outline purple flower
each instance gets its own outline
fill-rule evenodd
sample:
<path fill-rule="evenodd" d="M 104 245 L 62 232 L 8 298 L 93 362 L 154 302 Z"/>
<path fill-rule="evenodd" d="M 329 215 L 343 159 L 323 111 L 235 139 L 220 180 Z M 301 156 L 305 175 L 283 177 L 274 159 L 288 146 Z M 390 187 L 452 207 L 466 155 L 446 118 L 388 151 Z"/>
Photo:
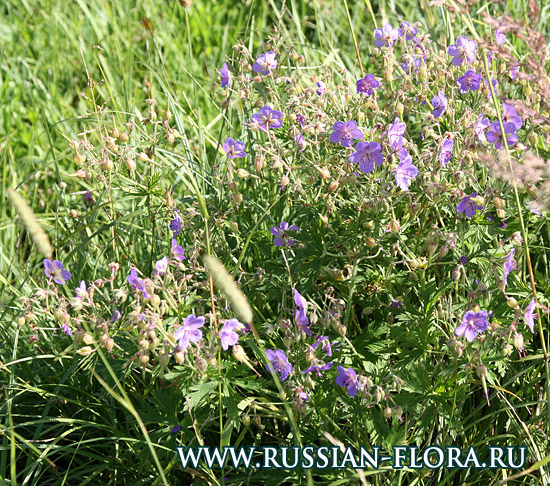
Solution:
<path fill-rule="evenodd" d="M 297 152 L 302 153 L 306 146 L 306 144 L 305 140 L 301 132 L 298 132 L 298 133 L 295 138 L 295 141 L 297 145 L 301 147 L 299 151 Z"/>
<path fill-rule="evenodd" d="M 173 238 L 176 238 L 180 232 L 182 228 L 182 221 L 179 215 L 178 209 L 177 211 L 175 208 L 174 213 L 174 218 L 171 222 L 169 226 L 170 230 L 173 231 Z"/>
<path fill-rule="evenodd" d="M 159 275 L 164 275 L 166 272 L 168 268 L 168 257 L 165 256 L 165 257 L 155 262 L 155 273 Z"/>
<path fill-rule="evenodd" d="M 222 147 L 226 153 L 229 159 L 242 158 L 246 157 L 245 146 L 244 142 L 237 141 L 230 137 L 227 137 Z"/>
<path fill-rule="evenodd" d="M 468 262 L 467 258 L 465 257 L 467 256 L 461 256 L 460 259 L 462 265 L 466 266 Z"/>
<path fill-rule="evenodd" d="M 145 299 L 149 299 L 150 297 L 146 289 L 144 281 L 140 278 L 138 277 L 137 270 L 133 267 L 130 274 L 127 278 L 128 281 L 132 287 L 142 293 Z"/>
<path fill-rule="evenodd" d="M 399 34 L 398 30 L 393 28 L 392 24 L 388 23 L 381 28 L 379 28 L 374 31 L 374 35 L 375 39 L 374 43 L 376 47 L 391 47 L 396 39 L 397 39 Z"/>
<path fill-rule="evenodd" d="M 485 139 L 485 135 L 484 133 L 486 128 L 488 128 L 490 124 L 490 120 L 486 116 L 484 119 L 484 114 L 481 114 L 477 119 L 475 124 L 474 127 L 474 132 L 480 141 L 484 141 Z"/>
<path fill-rule="evenodd" d="M 491 84 L 492 84 L 495 95 L 495 96 L 498 95 L 498 88 L 497 90 L 498 80 L 496 79 L 491 79 Z M 490 101 L 492 97 L 492 95 L 490 89 L 490 85 L 489 87 L 488 85 L 488 80 L 485 78 L 483 79 L 484 85 L 488 86 L 489 90 L 487 97 Z"/>
<path fill-rule="evenodd" d="M 461 36 L 457 39 L 457 43 L 452 45 L 448 47 L 448 52 L 453 58 L 452 63 L 455 67 L 461 65 L 465 60 L 467 64 L 472 63 L 475 59 L 477 44 L 474 40 L 470 40 L 465 36 Z"/>
<path fill-rule="evenodd" d="M 446 111 L 448 106 L 448 102 L 443 92 L 439 91 L 437 96 L 432 99 L 433 112 L 432 112 L 434 117 L 439 117 Z"/>
<path fill-rule="evenodd" d="M 476 73 L 472 70 L 468 70 L 462 77 L 458 78 L 457 83 L 459 85 L 461 93 L 466 93 L 471 90 L 475 91 L 479 89 L 482 76 L 480 74 Z"/>
<path fill-rule="evenodd" d="M 282 221 L 279 228 L 275 226 L 270 229 L 271 235 L 275 236 L 274 241 L 275 246 L 279 247 L 284 246 L 293 246 L 296 244 L 296 240 L 290 239 L 287 233 L 289 231 L 298 232 L 300 228 L 295 225 L 289 225 L 286 221 Z"/>
<path fill-rule="evenodd" d="M 334 143 L 340 143 L 344 147 L 350 147 L 353 143 L 353 139 L 360 139 L 363 137 L 363 133 L 361 130 L 357 129 L 357 125 L 355 121 L 352 120 L 347 122 L 337 121 L 333 126 L 333 132 L 330 137 L 330 141 Z"/>
<path fill-rule="evenodd" d="M 276 373 L 280 373 L 280 377 L 281 381 L 285 381 L 288 376 L 293 373 L 294 370 L 292 365 L 288 361 L 288 359 L 283 350 L 275 349 L 277 350 L 266 349 L 266 357 L 271 363 Z M 269 367 L 266 367 L 268 371 L 269 371 Z"/>
<path fill-rule="evenodd" d="M 444 166 L 442 167 L 446 167 L 447 162 L 451 159 L 452 155 L 452 151 L 454 144 L 454 140 L 450 139 L 446 139 L 443 143 L 441 147 L 441 150 L 439 156 L 439 162 Z"/>
<path fill-rule="evenodd" d="M 275 69 L 277 65 L 277 60 L 275 59 L 276 53 L 270 50 L 269 52 L 261 54 L 253 65 L 252 68 L 255 72 L 264 75 L 269 75 Z"/>
<path fill-rule="evenodd" d="M 317 377 L 321 377 L 321 371 L 330 370 L 334 362 L 332 361 L 328 363 L 323 365 L 314 365 L 304 371 L 302 371 L 302 374 L 314 372 L 316 372 L 317 376 Z"/>
<path fill-rule="evenodd" d="M 326 353 L 329 357 L 332 357 L 332 347 L 336 345 L 336 348 L 340 347 L 339 346 L 337 341 L 335 341 L 331 343 L 328 337 L 329 336 L 322 336 L 317 339 L 317 341 L 312 346 L 312 350 L 316 350 L 320 345 L 322 348 Z"/>
<path fill-rule="evenodd" d="M 519 71 L 519 66 L 517 63 L 510 68 L 509 76 L 510 75 L 511 80 L 515 80 Z"/>
<path fill-rule="evenodd" d="M 395 177 L 396 183 L 402 191 L 408 191 L 410 182 L 418 175 L 419 171 L 417 167 L 412 163 L 412 159 L 411 155 L 405 152 L 406 156 L 402 158 L 400 163 L 396 169 L 395 173 Z"/>
<path fill-rule="evenodd" d="M 337 369 L 339 374 L 336 379 L 336 384 L 342 387 L 346 387 L 349 395 L 352 397 L 354 397 L 360 387 L 357 377 L 356 372 L 351 368 L 346 369 L 342 366 L 338 365 Z"/>
<path fill-rule="evenodd" d="M 506 286 L 507 284 L 507 279 L 512 270 L 516 270 L 517 268 L 517 263 L 514 258 L 514 254 L 516 250 L 514 247 L 508 255 L 503 265 L 504 275 L 504 282 Z"/>
<path fill-rule="evenodd" d="M 170 433 L 175 433 L 179 432 L 182 428 L 182 426 L 178 424 L 179 425 L 174 426 L 169 432 Z"/>
<path fill-rule="evenodd" d="M 225 350 L 234 345 L 238 343 L 239 335 L 235 332 L 242 327 L 241 323 L 236 319 L 231 319 L 225 322 L 219 333 L 220 338 L 222 347 Z"/>
<path fill-rule="evenodd" d="M 184 254 L 184 250 L 177 242 L 175 238 L 174 237 L 171 241 L 171 257 L 173 260 L 182 261 L 186 259 L 185 255 Z"/>
<path fill-rule="evenodd" d="M 114 322 L 121 318 L 121 312 L 117 309 L 116 308 L 111 319 L 111 322 Z"/>
<path fill-rule="evenodd" d="M 534 312 L 535 308 L 535 301 L 534 297 L 533 297 L 529 304 L 524 313 L 524 319 L 526 324 L 534 335 L 534 324 L 535 326 L 534 320 L 538 317 L 536 313 Z"/>
<path fill-rule="evenodd" d="M 221 83 L 221 87 L 224 88 L 228 86 L 229 85 L 230 77 L 230 71 L 229 71 L 227 63 L 224 63 L 221 69 L 220 68 Z"/>
<path fill-rule="evenodd" d="M 410 75 L 412 69 L 416 73 L 422 64 L 422 59 L 418 57 L 406 56 L 403 60 L 401 64 L 401 67 L 406 74 Z"/>
<path fill-rule="evenodd" d="M 294 302 L 297 308 L 304 311 L 307 309 L 307 302 L 303 296 L 295 289 L 294 290 Z"/>
<path fill-rule="evenodd" d="M 382 149 L 380 144 L 376 142 L 360 142 L 355 147 L 355 152 L 349 156 L 349 160 L 353 163 L 358 163 L 360 170 L 364 173 L 369 173 L 373 170 L 375 165 L 378 166 L 384 162 L 384 157 L 381 152 Z"/>
<path fill-rule="evenodd" d="M 523 121 L 512 104 L 503 103 L 503 111 L 502 115 L 503 123 L 513 123 L 517 131 L 522 127 Z"/>
<path fill-rule="evenodd" d="M 273 110 L 268 104 L 260 109 L 259 113 L 254 114 L 251 118 L 251 122 L 250 123 L 252 127 L 257 127 L 262 131 L 267 132 L 271 129 L 276 129 L 281 127 L 282 123 L 281 119 L 283 115 L 279 110 Z"/>
<path fill-rule="evenodd" d="M 407 41 L 409 41 L 413 39 L 413 38 L 417 33 L 418 32 L 416 26 L 412 25 L 409 23 L 405 21 L 404 21 L 400 23 L 400 28 L 398 32 L 399 36 L 401 37 L 405 36 Z"/>
<path fill-rule="evenodd" d="M 53 278 L 54 282 L 61 285 L 65 284 L 73 275 L 67 270 L 63 270 L 64 266 L 60 261 L 56 260 L 52 261 L 48 259 L 44 260 L 45 273 L 48 278 Z"/>
<path fill-rule="evenodd" d="M 402 303 L 400 301 L 393 298 L 390 304 L 390 307 L 397 309 L 399 309 L 402 305 Z"/>
<path fill-rule="evenodd" d="M 388 140 L 391 148 L 395 151 L 399 150 L 402 146 L 403 142 L 403 136 L 406 130 L 406 124 L 396 117 L 393 124 L 389 126 L 387 133 Z"/>
<path fill-rule="evenodd" d="M 468 218 L 472 218 L 476 214 L 477 210 L 483 209 L 483 207 L 478 205 L 474 198 L 478 195 L 473 192 L 472 196 L 465 196 L 457 206 L 457 212 L 464 212 Z"/>
<path fill-rule="evenodd" d="M 299 309 L 298 308 L 295 312 L 295 321 L 299 330 L 304 332 L 307 336 L 311 337 L 312 336 L 312 332 L 310 328 L 309 327 L 309 320 L 306 314 L 305 310 Z"/>
<path fill-rule="evenodd" d="M 322 81 L 318 81 L 317 83 L 317 87 L 318 87 L 316 91 L 317 95 L 322 95 L 326 89 L 326 84 Z"/>
<path fill-rule="evenodd" d="M 494 121 L 490 126 L 490 130 L 486 133 L 486 140 L 491 143 L 494 143 L 496 149 L 500 150 L 503 146 L 503 137 L 500 125 L 498 121 Z M 507 134 L 506 142 L 508 146 L 515 144 L 518 140 L 518 136 L 515 132 L 516 128 L 515 124 L 511 122 L 506 122 L 508 123 L 504 123 L 504 131 L 506 136 Z"/>
<path fill-rule="evenodd" d="M 505 34 L 497 30 L 495 33 L 496 44 L 501 45 L 505 44 L 506 38 Z"/>
<path fill-rule="evenodd" d="M 70 327 L 66 324 L 63 324 L 61 327 L 64 333 L 69 336 L 73 334 L 73 332 Z"/>
<path fill-rule="evenodd" d="M 86 284 L 84 280 L 82 280 L 79 286 L 75 288 L 75 291 L 76 297 L 82 299 L 87 297 L 88 296 Z"/>
<path fill-rule="evenodd" d="M 477 334 L 485 331 L 488 327 L 488 317 L 487 312 L 483 310 L 477 313 L 470 311 L 466 312 L 461 323 L 454 332 L 458 336 L 465 335 L 466 339 L 471 342 L 476 338 Z"/>
<path fill-rule="evenodd" d="M 187 349 L 190 343 L 198 343 L 202 338 L 202 332 L 200 329 L 205 323 L 205 316 L 196 317 L 195 315 L 191 314 L 184 319 L 183 325 L 177 328 L 174 334 L 174 338 L 178 341 L 178 348 L 183 351 Z"/>
<path fill-rule="evenodd" d="M 363 78 L 356 82 L 357 92 L 359 94 L 364 94 L 367 98 L 371 96 L 373 92 L 373 88 L 377 88 L 380 83 L 376 80 L 372 74 L 368 74 Z"/>

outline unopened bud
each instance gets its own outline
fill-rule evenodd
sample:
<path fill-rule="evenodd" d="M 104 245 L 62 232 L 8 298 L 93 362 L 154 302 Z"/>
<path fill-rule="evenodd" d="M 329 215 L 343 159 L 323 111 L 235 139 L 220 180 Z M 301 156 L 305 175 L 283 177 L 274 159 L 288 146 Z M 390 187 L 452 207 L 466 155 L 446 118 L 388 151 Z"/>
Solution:
<path fill-rule="evenodd" d="M 179 350 L 174 353 L 174 358 L 177 364 L 181 365 L 184 363 L 185 359 L 185 355 L 183 351 Z"/>
<path fill-rule="evenodd" d="M 398 221 L 394 219 L 391 223 L 390 226 L 391 231 L 395 233 L 397 233 L 400 231 L 401 227 L 399 221 Z"/>
<path fill-rule="evenodd" d="M 512 297 L 509 297 L 507 301 L 507 304 L 510 308 L 515 309 L 518 305 L 518 303 L 516 299 Z"/>
<path fill-rule="evenodd" d="M 139 353 L 138 359 L 139 363 L 142 367 L 146 367 L 148 365 L 149 361 L 149 354 Z"/>
<path fill-rule="evenodd" d="M 372 248 L 376 246 L 377 244 L 374 238 L 371 237 L 367 237 L 365 241 L 366 246 L 370 248 Z"/>
<path fill-rule="evenodd" d="M 241 345 L 235 344 L 232 349 L 233 357 L 238 361 L 242 363 L 243 362 L 247 359 L 246 353 Z"/>
<path fill-rule="evenodd" d="M 476 367 L 476 373 L 479 378 L 483 378 L 487 376 L 487 368 L 486 366 L 481 364 Z"/>

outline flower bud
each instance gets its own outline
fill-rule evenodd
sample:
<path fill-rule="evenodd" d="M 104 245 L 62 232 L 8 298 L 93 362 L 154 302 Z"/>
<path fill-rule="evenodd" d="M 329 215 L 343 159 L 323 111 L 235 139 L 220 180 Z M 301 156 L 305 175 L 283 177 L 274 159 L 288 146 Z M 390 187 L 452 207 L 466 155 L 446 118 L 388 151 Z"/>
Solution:
<path fill-rule="evenodd" d="M 244 414 L 241 419 L 242 422 L 245 427 L 247 427 L 250 425 L 251 421 L 250 417 L 248 414 Z"/>
<path fill-rule="evenodd" d="M 290 348 L 292 344 L 293 340 L 294 339 L 290 336 L 285 336 L 283 339 L 283 344 L 286 348 Z"/>
<path fill-rule="evenodd" d="M 518 305 L 518 303 L 516 299 L 512 297 L 509 297 L 507 301 L 507 304 L 510 308 L 515 309 Z"/>
<path fill-rule="evenodd" d="M 483 378 L 487 376 L 487 369 L 485 365 L 481 364 L 476 367 L 476 373 L 479 378 Z"/>
<path fill-rule="evenodd" d="M 504 209 L 505 207 L 505 201 L 502 199 L 498 197 L 494 197 L 492 201 L 494 206 L 498 209 Z"/>
<path fill-rule="evenodd" d="M 516 348 L 521 351 L 524 347 L 524 342 L 523 335 L 520 333 L 515 332 L 513 339 L 513 343 Z"/>
<path fill-rule="evenodd" d="M 447 245 L 445 245 L 441 247 L 439 251 L 439 257 L 441 258 L 445 258 L 447 255 L 449 251 L 449 249 Z"/>
<path fill-rule="evenodd" d="M 185 359 L 185 355 L 183 351 L 179 350 L 174 353 L 174 357 L 177 364 L 181 365 L 184 363 Z"/>
<path fill-rule="evenodd" d="M 231 230 L 235 233 L 238 233 L 239 229 L 238 223 L 234 221 L 233 220 L 230 224 L 230 226 Z"/>
<path fill-rule="evenodd" d="M 23 316 L 19 316 L 17 320 L 17 322 L 19 326 L 23 326 L 26 322 L 25 317 Z"/>
<path fill-rule="evenodd" d="M 144 353 L 139 353 L 138 358 L 139 363 L 142 367 L 146 367 L 148 365 L 149 361 L 149 355 Z"/>
<path fill-rule="evenodd" d="M 241 168 L 237 170 L 236 173 L 239 178 L 246 179 L 250 177 L 250 173 L 244 169 Z"/>
<path fill-rule="evenodd" d="M 384 416 L 386 419 L 390 419 L 392 416 L 392 409 L 389 407 L 385 407 L 383 412 Z"/>
<path fill-rule="evenodd" d="M 73 160 L 77 165 L 81 165 L 85 162 L 87 157 L 86 156 L 85 154 L 75 152 L 73 155 Z"/>
<path fill-rule="evenodd" d="M 137 170 L 136 169 L 136 164 L 134 160 L 130 157 L 127 157 L 125 160 L 125 164 L 127 168 L 131 171 Z"/>
<path fill-rule="evenodd" d="M 501 219 L 504 219 L 505 217 L 505 211 L 502 209 L 497 209 L 496 212 L 497 216 Z"/>
<path fill-rule="evenodd" d="M 393 219 L 390 225 L 390 230 L 395 233 L 397 233 L 400 231 L 401 227 L 399 221 Z"/>
<path fill-rule="evenodd" d="M 261 425 L 261 417 L 259 415 L 255 415 L 253 418 L 253 421 L 256 426 L 260 427 Z"/>
<path fill-rule="evenodd" d="M 337 190 L 339 186 L 339 183 L 336 181 L 331 181 L 328 187 L 328 191 L 331 192 L 333 192 Z"/>
<path fill-rule="evenodd" d="M 100 169 L 105 172 L 107 172 L 113 170 L 114 165 L 111 159 L 107 158 L 105 159 L 103 159 L 100 163 Z"/>
<path fill-rule="evenodd" d="M 504 291 L 506 287 L 506 284 L 504 280 L 503 279 L 499 279 L 497 282 L 497 288 L 502 291 Z"/>
<path fill-rule="evenodd" d="M 233 357 L 238 361 L 242 363 L 243 362 L 247 359 L 247 356 L 242 346 L 237 344 L 235 344 L 232 349 Z"/>
<path fill-rule="evenodd" d="M 372 248 L 376 246 L 377 244 L 374 238 L 371 237 L 367 237 L 365 241 L 366 246 L 370 248 Z"/>
<path fill-rule="evenodd" d="M 93 353 L 94 349 L 90 346 L 85 346 L 75 351 L 82 356 L 89 356 Z"/>
<path fill-rule="evenodd" d="M 159 296 L 155 294 L 154 294 L 150 296 L 150 301 L 149 299 L 150 304 L 154 307 L 158 307 L 160 303 L 160 299 L 161 300 Z"/>

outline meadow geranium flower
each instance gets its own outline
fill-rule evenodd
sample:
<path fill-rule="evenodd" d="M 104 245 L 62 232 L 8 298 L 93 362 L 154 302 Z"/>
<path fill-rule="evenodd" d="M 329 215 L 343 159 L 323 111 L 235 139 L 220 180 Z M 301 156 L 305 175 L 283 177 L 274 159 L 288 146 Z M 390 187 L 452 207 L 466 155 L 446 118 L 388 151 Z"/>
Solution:
<path fill-rule="evenodd" d="M 164 275 L 166 272 L 168 268 L 168 256 L 167 258 L 166 256 L 161 259 L 155 262 L 155 272 L 159 275 Z"/>
<path fill-rule="evenodd" d="M 353 143 L 353 139 L 360 139 L 363 137 L 363 133 L 361 130 L 357 129 L 357 125 L 355 121 L 352 120 L 347 122 L 337 121 L 333 126 L 333 132 L 330 137 L 330 141 L 334 143 L 340 143 L 344 147 L 350 147 Z"/>
<path fill-rule="evenodd" d="M 173 231 L 173 238 L 176 238 L 180 232 L 182 228 L 182 222 L 181 218 L 177 209 L 175 209 L 174 212 L 174 218 L 171 222 L 169 226 L 170 230 Z"/>
<path fill-rule="evenodd" d="M 116 308 L 111 319 L 111 322 L 114 322 L 120 319 L 121 317 L 121 312 L 117 309 Z"/>
<path fill-rule="evenodd" d="M 298 132 L 298 133 L 295 138 L 296 146 L 297 144 L 300 148 L 299 153 L 303 152 L 306 146 L 306 143 L 304 138 L 301 132 Z"/>
<path fill-rule="evenodd" d="M 502 45 L 505 43 L 506 39 L 506 38 L 505 34 L 497 30 L 495 33 L 495 38 L 496 42 L 498 45 Z"/>
<path fill-rule="evenodd" d="M 517 111 L 513 105 L 507 103 L 503 103 L 503 110 L 502 115 L 503 123 L 512 123 L 515 127 L 517 131 L 522 127 L 523 123 L 522 118 L 518 115 Z"/>
<path fill-rule="evenodd" d="M 384 162 L 384 157 L 381 152 L 382 149 L 380 144 L 376 142 L 360 142 L 355 147 L 355 152 L 349 156 L 349 160 L 353 163 L 358 163 L 361 171 L 365 173 L 369 173 L 373 170 L 375 165 L 378 166 Z"/>
<path fill-rule="evenodd" d="M 52 278 L 56 283 L 62 285 L 66 283 L 73 275 L 68 271 L 63 269 L 64 265 L 60 261 L 56 260 L 52 261 L 48 259 L 45 259 L 44 262 L 45 273 L 48 278 Z"/>
<path fill-rule="evenodd" d="M 272 109 L 268 104 L 260 109 L 259 113 L 254 114 L 251 118 L 251 124 L 258 127 L 262 131 L 267 132 L 271 129 L 276 129 L 281 127 L 282 123 L 281 119 L 283 115 L 280 111 Z"/>
<path fill-rule="evenodd" d="M 283 351 L 278 349 L 273 350 L 269 349 L 266 349 L 266 355 L 267 359 L 271 362 L 275 372 L 280 374 L 281 381 L 285 381 L 288 376 L 293 373 L 294 369 L 292 365 L 289 362 L 287 357 Z M 265 368 L 269 371 L 269 367 Z"/>
<path fill-rule="evenodd" d="M 496 149 L 500 150 L 503 146 L 503 136 L 499 122 L 495 120 L 490 126 L 489 130 L 485 136 L 487 141 L 494 144 Z M 518 136 L 515 132 L 516 128 L 515 124 L 511 122 L 506 122 L 508 123 L 504 123 L 504 130 L 506 138 L 506 142 L 508 146 L 515 144 L 518 140 Z"/>
<path fill-rule="evenodd" d="M 450 139 L 446 139 L 443 143 L 441 147 L 441 150 L 439 156 L 439 162 L 444 166 L 442 167 L 446 167 L 447 162 L 451 159 L 452 155 L 452 151 L 454 144 L 454 140 Z"/>
<path fill-rule="evenodd" d="M 498 90 L 497 88 L 498 84 L 498 80 L 493 78 L 492 80 L 491 78 L 491 84 L 492 84 L 495 95 L 495 96 L 498 95 Z M 490 91 L 490 87 L 487 79 L 485 77 L 483 80 L 485 86 L 487 86 L 489 91 L 487 95 L 487 97 L 490 101 L 492 97 L 492 95 Z"/>
<path fill-rule="evenodd" d="M 171 257 L 173 260 L 182 261 L 186 259 L 184 252 L 184 250 L 177 242 L 175 238 L 174 237 L 171 241 Z"/>
<path fill-rule="evenodd" d="M 127 278 L 128 281 L 132 287 L 142 293 L 145 299 L 149 299 L 150 297 L 146 289 L 144 281 L 138 276 L 137 271 L 134 267 L 130 274 Z"/>
<path fill-rule="evenodd" d="M 509 76 L 510 75 L 511 80 L 515 80 L 519 71 L 519 66 L 517 63 L 510 68 Z"/>
<path fill-rule="evenodd" d="M 307 308 L 307 302 L 303 296 L 295 289 L 294 290 L 294 301 L 297 308 L 305 311 Z"/>
<path fill-rule="evenodd" d="M 474 40 L 470 40 L 465 36 L 460 36 L 457 40 L 456 44 L 449 46 L 447 51 L 453 58 L 452 63 L 455 67 L 461 65 L 464 61 L 468 64 L 472 63 L 475 59 L 477 44 Z"/>
<path fill-rule="evenodd" d="M 82 280 L 79 286 L 75 288 L 75 291 L 76 297 L 82 299 L 87 297 L 88 296 L 86 284 L 84 280 Z"/>
<path fill-rule="evenodd" d="M 336 379 L 336 384 L 342 387 L 346 387 L 349 395 L 352 397 L 354 397 L 360 387 L 357 377 L 356 373 L 351 367 L 347 369 L 339 365 L 338 365 L 337 369 L 339 374 Z"/>
<path fill-rule="evenodd" d="M 229 71 L 227 63 L 224 63 L 221 69 L 220 68 L 221 83 L 221 87 L 223 88 L 228 86 L 229 85 L 230 77 L 230 71 Z"/>
<path fill-rule="evenodd" d="M 422 64 L 422 59 L 418 57 L 406 56 L 403 60 L 401 64 L 401 67 L 406 74 L 410 75 L 412 70 L 416 73 Z"/>
<path fill-rule="evenodd" d="M 318 81 L 317 84 L 317 88 L 316 92 L 319 96 L 323 94 L 326 89 L 326 84 L 322 81 Z"/>
<path fill-rule="evenodd" d="M 413 39 L 413 38 L 417 33 L 418 32 L 416 26 L 405 21 L 401 22 L 400 27 L 398 33 L 400 37 L 401 37 L 405 36 L 407 41 L 409 41 Z"/>
<path fill-rule="evenodd" d="M 190 343 L 198 343 L 202 338 L 202 332 L 200 329 L 205 323 L 205 316 L 196 317 L 193 313 L 185 318 L 183 324 L 177 328 L 174 334 L 174 337 L 178 343 L 178 348 L 183 351 L 187 349 Z"/>
<path fill-rule="evenodd" d="M 465 196 L 457 206 L 457 212 L 464 212 L 468 218 L 472 218 L 476 214 L 477 210 L 483 209 L 483 207 L 477 204 L 477 202 L 475 199 L 477 196 L 476 192 L 472 194 L 472 196 Z"/>
<path fill-rule="evenodd" d="M 73 334 L 73 332 L 70 327 L 66 324 L 63 324 L 62 327 L 61 327 L 64 333 L 69 336 Z"/>
<path fill-rule="evenodd" d="M 255 72 L 264 75 L 269 75 L 276 68 L 277 64 L 277 60 L 275 59 L 276 55 L 274 51 L 269 51 L 269 52 L 261 54 L 253 65 L 252 68 Z"/>
<path fill-rule="evenodd" d="M 448 102 L 443 92 L 439 91 L 437 96 L 432 99 L 433 113 L 432 111 L 434 117 L 439 117 L 446 111 L 448 106 Z"/>
<path fill-rule="evenodd" d="M 373 92 L 373 88 L 377 88 L 380 83 L 376 80 L 372 74 L 368 74 L 363 78 L 356 82 L 357 93 L 365 95 L 366 97 L 370 97 Z"/>
<path fill-rule="evenodd" d="M 282 221 L 279 227 L 274 226 L 270 229 L 271 235 L 275 236 L 274 241 L 275 246 L 279 247 L 284 246 L 292 246 L 296 244 L 296 240 L 290 239 L 287 233 L 290 231 L 295 232 L 299 232 L 299 227 L 295 225 L 290 225 L 286 222 Z"/>
<path fill-rule="evenodd" d="M 387 133 L 388 140 L 391 148 L 395 151 L 401 149 L 403 142 L 403 136 L 406 130 L 406 124 L 396 117 L 393 124 L 389 126 Z"/>
<path fill-rule="evenodd" d="M 295 312 L 295 321 L 297 326 L 299 330 L 304 332 L 307 336 L 312 337 L 312 332 L 309 326 L 309 320 L 306 313 L 304 309 L 297 309 Z"/>
<path fill-rule="evenodd" d="M 464 335 L 469 342 L 471 342 L 476 338 L 477 334 L 484 332 L 488 327 L 488 316 L 486 311 L 483 310 L 477 313 L 470 311 L 466 312 L 461 323 L 455 331 L 456 336 L 460 336 Z"/>
<path fill-rule="evenodd" d="M 389 47 L 393 46 L 394 42 L 398 37 L 399 33 L 397 29 L 393 28 L 392 24 L 388 23 L 381 28 L 379 28 L 374 31 L 374 35 L 375 39 L 374 43 L 376 47 Z"/>
<path fill-rule="evenodd" d="M 534 312 L 535 310 L 535 301 L 534 297 L 533 297 L 526 309 L 524 313 L 524 319 L 526 324 L 534 335 L 534 324 L 535 326 L 534 320 L 538 317 L 536 313 Z"/>
<path fill-rule="evenodd" d="M 517 263 L 514 258 L 514 254 L 516 250 L 514 247 L 508 255 L 503 265 L 504 275 L 504 284 L 507 285 L 507 279 L 512 270 L 516 270 L 517 268 Z"/>
<path fill-rule="evenodd" d="M 418 175 L 419 171 L 417 167 L 412 163 L 412 156 L 405 151 L 406 155 L 402 159 L 395 172 L 395 176 L 396 184 L 404 191 L 408 191 L 410 182 Z"/>
<path fill-rule="evenodd" d="M 335 346 L 338 349 L 339 345 L 337 341 L 335 341 L 331 343 L 329 338 L 327 337 L 329 336 L 320 336 L 317 340 L 312 346 L 312 350 L 316 350 L 320 345 L 322 348 L 326 353 L 331 358 L 333 353 L 331 348 Z"/>
<path fill-rule="evenodd" d="M 459 86 L 461 93 L 466 93 L 471 90 L 475 91 L 479 89 L 482 76 L 480 74 L 476 73 L 472 70 L 467 70 L 463 76 L 457 79 L 457 83 Z"/>
<path fill-rule="evenodd" d="M 231 319 L 226 321 L 219 332 L 222 347 L 225 351 L 231 346 L 236 345 L 240 336 L 235 332 L 243 326 L 237 319 Z"/>
<path fill-rule="evenodd" d="M 245 146 L 244 142 L 237 141 L 230 137 L 227 137 L 222 147 L 226 153 L 229 159 L 242 158 L 246 157 Z"/>
<path fill-rule="evenodd" d="M 485 117 L 484 118 L 484 114 L 481 114 L 477 119 L 475 124 L 474 127 L 474 132 L 480 141 L 484 141 L 485 139 L 485 129 L 489 128 L 490 122 L 489 118 Z"/>
<path fill-rule="evenodd" d="M 321 371 L 330 370 L 334 362 L 332 361 L 328 363 L 323 365 L 314 365 L 307 369 L 301 372 L 302 374 L 314 372 L 317 374 L 317 377 L 321 377 Z"/>

